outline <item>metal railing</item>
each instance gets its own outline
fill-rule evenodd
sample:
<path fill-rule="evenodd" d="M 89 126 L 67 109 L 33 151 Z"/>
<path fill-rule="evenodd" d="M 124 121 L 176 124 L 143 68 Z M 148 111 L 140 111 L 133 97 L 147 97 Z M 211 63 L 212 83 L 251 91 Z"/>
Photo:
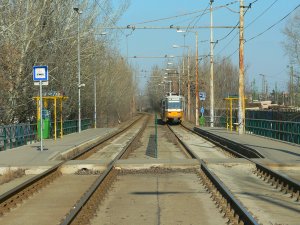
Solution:
<path fill-rule="evenodd" d="M 0 126 L 0 151 L 13 148 L 30 143 L 35 142 L 37 137 L 36 124 L 23 123 L 21 124 L 16 124 L 10 125 Z"/>
<path fill-rule="evenodd" d="M 269 120 L 259 119 L 252 119 L 246 118 L 246 131 L 250 132 L 251 133 L 263 136 L 276 139 L 293 143 L 298 144 L 300 144 L 300 122 L 282 121 Z"/>
<path fill-rule="evenodd" d="M 245 118 L 245 128 L 248 133 L 263 136 L 296 144 L 300 144 L 300 122 L 284 121 L 275 120 L 257 119 Z M 229 126 L 229 121 L 223 116 L 216 116 L 214 119 L 215 123 L 214 124 L 215 127 L 225 127 Z M 237 118 L 233 116 L 232 120 L 233 126 L 233 131 L 236 131 L 236 126 Z M 209 117 L 205 116 L 206 121 L 205 126 L 210 127 L 209 121 Z"/>
<path fill-rule="evenodd" d="M 21 123 L 23 124 L 17 124 L 0 126 L 0 151 L 13 148 L 24 145 L 29 144 L 38 140 L 37 133 L 37 124 Z M 74 133 L 78 131 L 78 120 L 68 120 L 63 122 L 63 135 L 68 135 L 66 134 Z M 92 127 L 92 119 L 81 119 L 81 130 L 85 130 Z M 51 123 L 50 133 L 50 137 L 53 138 L 54 128 L 54 123 Z M 57 123 L 57 134 L 60 134 L 60 127 Z"/>

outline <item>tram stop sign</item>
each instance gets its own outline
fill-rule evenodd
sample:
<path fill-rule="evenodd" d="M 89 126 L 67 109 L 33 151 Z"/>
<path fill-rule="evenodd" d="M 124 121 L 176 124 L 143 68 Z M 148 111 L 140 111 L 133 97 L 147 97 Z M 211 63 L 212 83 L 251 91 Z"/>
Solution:
<path fill-rule="evenodd" d="M 33 80 L 35 85 L 39 85 L 39 82 L 42 81 L 42 85 L 47 85 L 48 83 L 48 66 L 33 66 Z"/>
<path fill-rule="evenodd" d="M 206 98 L 206 92 L 199 92 L 199 97 L 200 101 L 204 101 Z"/>

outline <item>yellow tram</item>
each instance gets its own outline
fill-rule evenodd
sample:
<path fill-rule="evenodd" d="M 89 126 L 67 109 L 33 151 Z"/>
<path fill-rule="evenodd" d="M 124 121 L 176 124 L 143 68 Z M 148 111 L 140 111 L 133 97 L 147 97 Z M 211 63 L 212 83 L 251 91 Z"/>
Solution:
<path fill-rule="evenodd" d="M 161 117 L 164 122 L 175 123 L 181 123 L 182 119 L 183 121 L 184 111 L 184 97 L 180 95 L 175 95 L 171 93 L 170 94 L 166 96 L 162 99 L 161 106 Z"/>

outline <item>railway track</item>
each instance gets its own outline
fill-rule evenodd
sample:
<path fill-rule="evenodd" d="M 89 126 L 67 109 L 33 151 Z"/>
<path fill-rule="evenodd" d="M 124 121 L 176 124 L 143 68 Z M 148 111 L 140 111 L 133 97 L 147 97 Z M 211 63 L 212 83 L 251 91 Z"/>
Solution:
<path fill-rule="evenodd" d="M 279 219 L 275 215 L 280 213 L 282 223 L 289 224 L 285 221 L 290 221 L 291 224 L 297 224 L 297 220 L 287 219 L 290 217 L 283 215 L 285 210 L 288 215 L 293 215 L 292 211 L 300 213 L 299 194 L 299 183 L 283 174 L 278 173 L 267 167 L 247 157 L 249 156 L 249 152 L 255 152 L 251 149 L 247 149 L 245 157 L 242 153 L 241 149 L 245 149 L 245 147 L 239 144 L 226 143 L 226 139 L 221 141 L 218 136 L 215 140 L 213 135 L 206 136 L 201 130 L 201 137 L 209 141 L 213 140 L 213 143 L 218 145 L 221 149 L 224 143 L 224 150 L 229 150 L 230 154 L 235 155 L 246 160 L 246 162 L 241 163 L 251 165 L 246 170 L 238 167 L 240 162 L 238 160 L 234 163 L 228 163 L 221 166 L 216 163 L 212 163 L 208 166 L 205 162 L 190 149 L 189 151 L 201 162 L 201 167 L 202 167 L 216 175 L 221 178 L 222 182 L 218 182 L 211 178 L 211 186 L 215 185 L 215 187 L 223 183 L 224 183 L 228 186 L 230 190 L 234 190 L 239 189 L 240 191 L 235 193 L 238 199 L 242 199 L 242 203 L 249 209 L 251 209 L 251 214 L 255 215 L 257 221 L 263 224 L 268 220 L 262 217 L 261 213 L 257 213 L 257 210 L 261 207 L 261 211 L 268 214 L 268 210 L 264 210 L 263 207 L 270 209 L 269 216 L 273 214 L 274 218 Z M 235 184 L 236 180 L 227 178 L 231 176 L 243 179 L 248 176 L 253 182 L 258 183 L 258 185 L 251 185 L 252 188 L 257 188 L 257 192 L 241 187 Z M 252 207 L 250 201 L 246 201 L 244 196 L 243 198 L 240 193 L 243 190 L 249 194 L 260 196 L 268 196 L 261 202 L 258 203 Z M 253 173 L 266 182 L 265 184 L 262 184 L 251 176 Z M 198 129 L 193 130 L 183 126 L 182 127 L 186 130 L 194 134 L 199 135 Z M 288 208 L 288 210 L 278 209 L 272 210 L 276 204 L 282 204 L 282 208 Z M 183 141 L 181 136 L 177 134 L 178 137 L 183 145 L 185 145 L 189 150 L 189 146 Z M 227 172 L 230 170 L 234 170 L 233 167 L 237 167 L 237 170 L 241 171 Z M 263 191 L 266 194 L 259 193 L 259 190 Z M 235 148 L 237 146 L 238 150 L 235 154 Z M 281 213 L 276 212 L 276 210 L 281 210 Z M 256 152 L 253 156 L 257 156 Z M 277 193 L 281 190 L 281 194 Z M 216 198 L 215 193 L 213 198 Z M 270 199 L 274 198 L 274 200 Z M 269 203 L 265 202 L 269 201 Z"/>
<path fill-rule="evenodd" d="M 92 145 L 85 149 L 80 152 L 76 151 L 65 156 L 65 161 L 58 164 L 48 169 L 44 172 L 38 175 L 33 177 L 21 184 L 0 196 L 0 215 L 4 216 L 14 208 L 19 207 L 30 197 L 31 197 L 47 187 L 50 183 L 54 183 L 57 185 L 55 182 L 64 184 L 64 180 L 69 180 L 67 179 L 76 180 L 77 178 L 77 182 L 67 181 L 67 185 L 71 185 L 64 188 L 69 189 L 73 189 L 72 185 L 79 185 L 81 183 L 79 178 L 75 176 L 70 177 L 66 176 L 62 177 L 61 171 L 63 166 L 67 164 L 70 160 L 74 160 L 81 157 L 85 157 L 89 155 L 89 151 L 95 152 L 99 151 L 99 146 L 102 146 L 114 139 L 120 136 L 129 129 L 134 126 L 139 126 L 141 125 L 136 123 L 143 123 L 143 118 L 145 121 L 145 118 L 140 117 L 132 123 L 126 126 L 122 127 L 116 132 L 108 136 L 104 139 L 97 143 Z M 86 179 L 86 182 L 91 184 L 95 182 L 95 171 L 91 171 L 83 167 L 85 174 L 93 175 L 92 179 Z M 82 185 L 84 186 L 81 191 L 84 191 L 89 185 Z M 75 192 L 74 195 L 81 195 L 83 192 Z M 100 172 L 97 170 L 96 174 Z M 79 174 L 83 174 L 80 171 Z M 46 201 L 51 201 L 49 200 L 43 200 Z M 63 193 L 61 197 L 63 198 Z"/>
<path fill-rule="evenodd" d="M 219 205 L 219 209 L 223 212 L 225 217 L 228 218 L 231 223 L 236 224 L 257 224 L 256 222 L 249 213 L 235 198 L 230 192 L 214 174 L 208 169 L 206 165 L 202 160 L 198 159 L 200 164 L 200 169 L 192 169 L 192 173 L 197 174 L 202 181 L 205 187 L 213 196 L 213 200 Z M 92 216 L 95 212 L 90 210 L 96 208 L 94 204 L 98 204 L 104 197 L 105 191 L 117 177 L 119 172 L 114 168 L 113 163 L 107 170 L 101 181 L 98 182 L 97 188 L 93 191 L 101 194 L 90 195 L 92 194 L 90 193 L 73 209 L 61 225 L 74 224 L 87 224 Z M 174 170 L 159 168 L 155 168 L 151 167 L 150 169 L 142 170 L 122 170 L 121 174 L 122 173 L 127 175 L 132 173 L 135 174 L 147 174 L 168 173 L 175 173 L 179 170 Z M 191 158 L 197 158 L 182 142 L 181 143 L 186 151 L 187 150 Z M 156 222 L 160 225 L 160 215 Z M 105 177 L 109 174 L 114 174 L 108 177 L 106 182 Z M 88 198 L 95 198 L 96 200 L 88 201 Z M 180 172 L 184 172 L 186 170 L 180 170 Z"/>
<path fill-rule="evenodd" d="M 69 160 L 59 164 L 52 168 L 52 180 L 47 178 L 47 171 L 37 176 L 42 184 L 37 184 L 33 179 L 21 185 L 26 188 L 18 187 L 19 191 L 15 192 L 13 190 L 0 197 L 2 214 L 0 218 L 0 223 L 20 215 L 22 209 L 30 206 L 38 197 L 37 191 L 43 196 L 49 196 L 42 201 L 49 201 L 54 192 L 65 185 L 68 193 L 62 192 L 56 203 L 65 206 L 60 208 L 60 213 L 54 214 L 50 208 L 48 216 L 52 216 L 52 221 L 48 222 L 39 218 L 32 224 L 116 224 L 177 224 L 265 224 L 265 222 L 249 203 L 242 197 L 242 193 L 236 191 L 239 186 L 231 176 L 245 176 L 245 171 L 250 171 L 253 177 L 251 162 L 241 158 L 240 153 L 236 153 L 231 149 L 229 154 L 222 149 L 197 136 L 194 131 L 189 130 L 189 135 L 181 131 L 175 131 L 180 127 L 172 127 L 173 133 L 165 126 L 158 125 L 158 153 L 156 159 L 153 154 L 152 149 L 153 136 L 155 129 L 153 116 L 150 120 L 145 118 L 131 125 L 124 133 L 116 132 L 114 137 L 92 146 L 81 152 L 72 153 L 65 156 Z M 289 206 L 288 212 L 293 211 L 288 216 L 294 215 L 297 211 L 299 206 L 292 203 L 296 196 L 293 196 Z M 101 166 L 90 168 L 89 163 L 102 160 Z M 7 224 L 25 224 L 16 219 L 14 220 L 19 222 L 4 223 Z M 68 168 L 73 168 L 73 172 L 65 173 Z M 14 206 L 18 208 L 9 213 Z M 250 170 L 241 169 L 246 166 Z M 291 224 L 296 224 L 290 219 Z M 258 209 L 262 206 L 258 203 Z M 257 179 L 252 181 L 257 183 Z M 259 187 L 259 183 L 254 187 Z M 226 150 L 230 147 L 226 146 Z"/>
<path fill-rule="evenodd" d="M 295 199 L 295 201 L 299 201 L 300 197 L 300 183 L 294 179 L 287 177 L 284 173 L 279 173 L 258 162 L 255 161 L 251 158 L 264 158 L 261 154 L 254 149 L 252 149 L 246 146 L 229 140 L 210 133 L 205 131 L 198 128 L 194 128 L 194 131 L 202 137 L 206 138 L 214 143 L 219 145 L 223 148 L 231 152 L 235 152 L 236 155 L 249 161 L 254 164 L 256 169 L 254 172 L 261 178 L 268 183 L 270 183 L 272 186 L 286 194 L 289 193 L 291 197 Z M 188 130 L 190 128 L 184 127 Z"/>

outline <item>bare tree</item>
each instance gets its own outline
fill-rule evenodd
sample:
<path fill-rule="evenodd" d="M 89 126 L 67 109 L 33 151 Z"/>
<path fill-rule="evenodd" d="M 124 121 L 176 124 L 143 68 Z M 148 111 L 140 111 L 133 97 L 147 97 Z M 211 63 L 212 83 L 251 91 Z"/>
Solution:
<path fill-rule="evenodd" d="M 32 97 L 38 94 L 38 88 L 33 86 L 32 75 L 32 65 L 49 65 L 49 86 L 44 88 L 46 93 L 49 90 L 61 91 L 70 97 L 65 104 L 64 117 L 70 119 L 76 118 L 77 112 L 77 37 L 78 15 L 72 8 L 79 6 L 81 12 L 80 21 L 81 69 L 82 79 L 86 84 L 86 89 L 82 92 L 83 112 L 83 117 L 92 116 L 93 100 L 91 93 L 94 77 L 104 76 L 106 81 L 111 83 L 111 93 L 122 95 L 125 89 L 115 87 L 118 74 L 109 72 L 113 67 L 117 68 L 116 63 L 110 64 L 105 61 L 103 55 L 109 55 L 110 61 L 115 62 L 120 56 L 111 52 L 116 50 L 111 47 L 116 39 L 105 39 L 99 38 L 99 34 L 104 31 L 100 28 L 115 24 L 127 8 L 129 4 L 127 0 L 120 1 L 118 8 L 114 8 L 112 0 L 102 1 L 103 2 L 86 0 L 79 1 L 73 0 L 43 0 L 39 1 L 29 0 L 25 1 L 19 0 L 12 1 L 8 0 L 2 0 L 0 8 L 0 97 L 1 108 L 0 121 L 6 123 L 27 121 L 35 116 L 36 107 Z M 130 66 L 123 63 L 118 69 L 126 71 L 126 85 L 132 85 L 132 75 Z M 106 84 L 99 83 L 100 90 L 106 88 Z M 122 102 L 117 101 L 115 107 Z M 96 80 L 101 83 L 101 78 Z"/>

